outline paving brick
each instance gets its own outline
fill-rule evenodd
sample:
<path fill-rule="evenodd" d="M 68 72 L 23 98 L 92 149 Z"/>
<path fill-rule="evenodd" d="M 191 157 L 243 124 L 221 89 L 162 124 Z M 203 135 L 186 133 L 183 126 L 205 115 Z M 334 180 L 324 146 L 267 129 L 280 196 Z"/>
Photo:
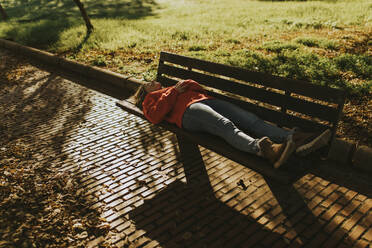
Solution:
<path fill-rule="evenodd" d="M 307 199 L 311 200 L 317 193 L 317 191 L 313 190 L 309 190 L 311 191 L 307 191 L 304 195 Z"/>
<path fill-rule="evenodd" d="M 325 226 L 325 230 L 330 233 L 332 233 L 335 229 L 339 227 L 342 222 L 344 221 L 344 217 L 340 216 L 335 216 L 337 217 L 333 217 L 335 218 Z"/>
<path fill-rule="evenodd" d="M 118 205 L 123 203 L 124 202 L 123 199 L 119 198 L 120 199 L 117 199 L 108 204 L 107 203 L 107 207 L 114 207 Z"/>
<path fill-rule="evenodd" d="M 298 237 L 290 243 L 288 247 L 289 248 L 299 248 L 304 246 L 304 242 Z"/>
<path fill-rule="evenodd" d="M 284 240 L 286 239 L 280 239 L 276 241 L 272 247 L 273 248 L 284 248 L 289 246 L 289 243 Z"/>
<path fill-rule="evenodd" d="M 292 216 L 289 217 L 289 219 L 293 226 L 294 225 L 298 223 L 303 220 L 303 219 L 306 215 L 306 212 L 302 211 L 299 211 L 297 212 Z"/>
<path fill-rule="evenodd" d="M 372 210 L 372 205 L 371 201 L 367 201 L 370 199 L 367 200 L 362 204 L 358 210 L 359 211 L 364 214 L 365 214 L 370 211 L 371 208 Z"/>
<path fill-rule="evenodd" d="M 314 237 L 314 235 L 322 231 L 322 225 L 319 223 L 317 222 L 313 224 L 306 229 L 301 235 L 302 236 L 307 237 L 305 238 L 310 239 Z"/>
<path fill-rule="evenodd" d="M 360 201 L 362 202 L 366 200 L 367 198 L 365 195 L 359 194 L 355 197 L 355 200 Z"/>
<path fill-rule="evenodd" d="M 125 219 L 126 218 L 120 217 L 115 220 L 116 221 L 111 221 L 110 223 L 110 227 L 111 229 L 115 229 L 119 231 L 120 232 L 124 229 L 123 227 L 126 225 L 130 225 L 130 222 Z M 121 226 L 120 227 L 120 228 L 117 227 Z M 122 227 L 123 229 L 121 229 Z M 122 230 L 119 230 L 120 229 Z"/>
<path fill-rule="evenodd" d="M 345 215 L 346 216 L 350 216 L 354 211 L 356 209 L 360 206 L 360 202 L 354 200 L 354 201 L 349 202 L 348 205 L 341 210 L 341 214 Z"/>
<path fill-rule="evenodd" d="M 358 225 L 356 225 L 351 231 L 349 234 L 349 237 L 353 240 L 357 240 L 365 230 L 366 229 L 362 226 Z"/>
<path fill-rule="evenodd" d="M 264 237 L 268 234 L 264 231 L 260 230 L 256 230 L 256 231 L 253 236 L 252 234 L 247 240 L 246 239 L 242 245 L 244 247 L 253 247 L 262 240 L 264 239 Z"/>
<path fill-rule="evenodd" d="M 328 248 L 329 247 L 336 247 L 342 238 L 344 237 L 345 233 L 341 230 L 337 230 L 329 237 L 325 243 L 323 243 L 323 246 Z"/>
<path fill-rule="evenodd" d="M 136 240 L 143 236 L 146 232 L 143 230 L 139 230 L 129 236 L 128 238 L 129 242 L 133 243 Z M 140 243 L 136 242 L 135 245 L 141 245 Z"/>
<path fill-rule="evenodd" d="M 341 227 L 345 230 L 348 231 L 349 231 L 353 228 L 356 223 L 353 221 L 351 220 L 353 219 L 346 219 L 343 223 Z"/>
<path fill-rule="evenodd" d="M 159 241 L 153 240 L 152 241 L 145 245 L 143 248 L 154 248 L 159 246 L 160 244 L 157 242 Z"/>
<path fill-rule="evenodd" d="M 359 213 L 361 212 L 355 211 L 353 215 L 351 217 L 349 216 L 350 219 L 355 223 L 359 223 L 361 219 L 363 216 L 363 214 Z"/>
<path fill-rule="evenodd" d="M 341 208 L 342 207 L 338 204 L 334 204 L 333 206 L 324 212 L 321 216 L 321 218 L 327 221 L 329 221 L 338 213 Z"/>
<path fill-rule="evenodd" d="M 327 186 L 324 190 L 320 192 L 320 195 L 324 197 L 327 197 L 332 193 L 338 188 L 338 186 L 334 184 L 331 184 Z"/>
<path fill-rule="evenodd" d="M 370 242 L 372 241 L 372 228 L 370 228 L 370 229 L 366 231 L 362 237 L 363 238 Z"/>
<path fill-rule="evenodd" d="M 325 209 L 321 206 L 317 206 L 314 210 L 313 208 L 312 214 L 313 212 L 314 217 L 318 217 L 322 215 L 325 211 Z"/>
<path fill-rule="evenodd" d="M 358 240 L 354 243 L 353 247 L 357 248 L 364 247 L 362 248 L 367 248 L 371 247 L 371 242 L 370 242 L 363 240 Z"/>
<path fill-rule="evenodd" d="M 303 237 L 302 233 L 307 227 L 308 229 L 308 225 L 305 224 L 301 222 L 298 223 L 292 227 L 296 230 L 296 231 L 299 236 L 303 239 L 304 239 L 304 235 Z"/>
<path fill-rule="evenodd" d="M 315 247 L 323 247 L 322 244 L 327 240 L 328 236 L 326 233 L 320 232 L 316 234 L 304 247 L 310 247 L 308 248 Z"/>
<path fill-rule="evenodd" d="M 337 200 L 340 196 L 340 194 L 336 192 L 331 193 L 322 203 L 321 203 L 323 207 L 327 208 L 333 204 L 333 203 L 337 201 Z"/>
<path fill-rule="evenodd" d="M 317 195 L 318 196 L 315 196 L 312 200 L 316 206 L 320 204 L 320 203 L 325 199 L 321 197 Z"/>

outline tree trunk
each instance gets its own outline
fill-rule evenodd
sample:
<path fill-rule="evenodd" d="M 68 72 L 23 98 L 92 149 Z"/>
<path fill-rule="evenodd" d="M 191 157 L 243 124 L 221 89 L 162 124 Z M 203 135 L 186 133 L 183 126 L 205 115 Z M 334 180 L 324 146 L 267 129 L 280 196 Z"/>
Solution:
<path fill-rule="evenodd" d="M 4 21 L 8 19 L 8 17 L 5 11 L 2 7 L 0 3 L 0 13 Z"/>
<path fill-rule="evenodd" d="M 85 10 L 84 5 L 79 1 L 81 0 L 74 0 L 75 4 L 79 7 L 81 14 L 85 22 L 87 28 L 87 32 L 90 33 L 92 32 L 94 28 L 90 21 L 90 20 Z"/>

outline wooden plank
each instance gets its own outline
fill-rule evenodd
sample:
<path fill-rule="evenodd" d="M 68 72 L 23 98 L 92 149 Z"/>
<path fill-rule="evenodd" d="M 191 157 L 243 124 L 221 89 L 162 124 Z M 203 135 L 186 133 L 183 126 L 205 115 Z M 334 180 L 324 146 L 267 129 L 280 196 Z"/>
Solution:
<path fill-rule="evenodd" d="M 165 61 L 183 66 L 205 71 L 214 74 L 220 75 L 258 84 L 286 91 L 287 89 L 291 92 L 321 100 L 334 103 L 339 103 L 343 101 L 344 97 L 344 91 L 328 87 L 312 84 L 308 82 L 280 77 L 258 72 L 251 71 L 241 68 L 234 67 L 217 63 L 205 61 L 197 59 L 165 52 L 161 52 L 160 59 L 163 63 Z"/>
<path fill-rule="evenodd" d="M 328 106 L 315 103 L 292 97 L 290 97 L 286 99 L 287 103 L 286 108 L 287 106 L 287 110 L 291 110 L 300 113 L 302 113 L 309 116 L 318 118 L 326 121 L 333 122 L 337 119 L 338 113 L 338 112 L 337 108 L 333 108 Z"/>
<path fill-rule="evenodd" d="M 182 79 L 192 79 L 205 86 L 228 92 L 245 97 L 288 109 L 314 117 L 320 118 L 320 119 L 333 122 L 338 116 L 337 109 L 316 103 L 303 100 L 289 95 L 286 95 L 270 91 L 264 88 L 259 88 L 252 86 L 207 75 L 197 72 L 187 70 L 168 65 L 162 64 L 158 67 L 160 77 L 163 74 Z"/>
<path fill-rule="evenodd" d="M 219 94 L 215 92 L 207 91 L 210 95 L 223 100 L 228 101 L 246 110 L 256 114 L 261 118 L 265 120 L 270 122 L 275 123 L 280 126 L 289 127 L 287 128 L 299 127 L 305 130 L 313 131 L 314 130 L 324 130 L 331 127 L 329 125 L 325 125 L 305 119 L 284 113 L 259 106 L 255 104 L 251 103 L 227 96 L 223 94 Z M 158 80 L 160 82 L 165 86 L 169 86 L 173 85 L 178 81 L 165 77 L 160 76 Z"/>
<path fill-rule="evenodd" d="M 273 123 L 278 124 L 276 125 L 289 128 L 298 127 L 304 130 L 310 131 L 319 130 L 324 130 L 331 127 L 328 125 L 324 125 L 320 123 L 312 121 L 292 115 L 278 111 L 273 110 L 268 108 L 259 106 L 255 104 L 231 98 L 211 92 L 211 95 L 224 100 L 229 101 L 237 105 L 242 108 L 255 114 L 264 120 Z"/>
<path fill-rule="evenodd" d="M 221 155 L 256 171 L 261 174 L 269 177 L 282 183 L 290 183 L 304 174 L 294 166 L 283 170 L 281 169 L 274 169 L 269 163 L 255 155 L 240 151 L 234 148 L 219 137 L 205 133 L 197 132 L 189 132 L 179 128 L 172 124 L 166 122 L 162 122 L 158 125 L 178 135 L 182 135 L 189 140 Z M 144 119 L 145 118 L 141 110 L 131 103 L 125 100 L 115 103 L 120 107 L 129 113 L 134 114 Z"/>
<path fill-rule="evenodd" d="M 281 94 L 269 91 L 248 85 L 215 77 L 197 72 L 175 67 L 168 65 L 162 64 L 159 68 L 160 75 L 165 74 L 169 76 L 176 77 L 182 79 L 192 79 L 205 86 L 224 91 L 243 96 L 249 98 L 256 99 L 273 105 L 280 106 L 284 100 L 285 96 Z"/>

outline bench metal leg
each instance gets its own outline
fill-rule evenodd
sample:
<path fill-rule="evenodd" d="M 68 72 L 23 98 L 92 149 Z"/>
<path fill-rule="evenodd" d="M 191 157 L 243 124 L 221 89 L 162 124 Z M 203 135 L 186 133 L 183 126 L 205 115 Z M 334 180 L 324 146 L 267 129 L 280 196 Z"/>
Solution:
<path fill-rule="evenodd" d="M 177 137 L 180 154 L 180 159 L 183 164 L 184 168 L 185 176 L 186 174 L 187 184 L 191 187 L 196 189 L 199 191 L 204 191 L 208 194 L 214 193 L 210 184 L 209 177 L 201 154 L 198 145 L 186 139 L 181 135 L 176 135 Z"/>

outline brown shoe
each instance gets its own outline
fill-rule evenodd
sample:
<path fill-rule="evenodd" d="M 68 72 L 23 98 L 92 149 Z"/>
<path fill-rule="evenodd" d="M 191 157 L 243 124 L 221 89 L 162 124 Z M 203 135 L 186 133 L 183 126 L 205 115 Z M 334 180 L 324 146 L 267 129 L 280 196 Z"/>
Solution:
<path fill-rule="evenodd" d="M 269 160 L 270 163 L 273 164 L 274 168 L 278 168 L 288 160 L 288 159 L 295 149 L 295 145 L 293 141 L 291 140 L 284 142 L 286 143 L 278 144 L 274 143 L 268 138 L 264 138 L 264 139 L 260 141 L 259 145 L 261 149 L 262 153 L 262 155 L 265 159 Z"/>
<path fill-rule="evenodd" d="M 262 153 L 262 155 L 265 159 L 269 160 L 270 163 L 273 164 L 278 160 L 285 147 L 285 145 L 283 144 L 276 144 L 272 142 L 269 138 L 264 138 L 264 139 L 260 141 L 259 145 L 261 149 Z"/>
<path fill-rule="evenodd" d="M 308 133 L 298 132 L 293 134 L 293 140 L 296 144 L 296 153 L 300 155 L 305 156 L 327 145 L 331 137 L 331 131 L 328 129 L 320 134 Z"/>

